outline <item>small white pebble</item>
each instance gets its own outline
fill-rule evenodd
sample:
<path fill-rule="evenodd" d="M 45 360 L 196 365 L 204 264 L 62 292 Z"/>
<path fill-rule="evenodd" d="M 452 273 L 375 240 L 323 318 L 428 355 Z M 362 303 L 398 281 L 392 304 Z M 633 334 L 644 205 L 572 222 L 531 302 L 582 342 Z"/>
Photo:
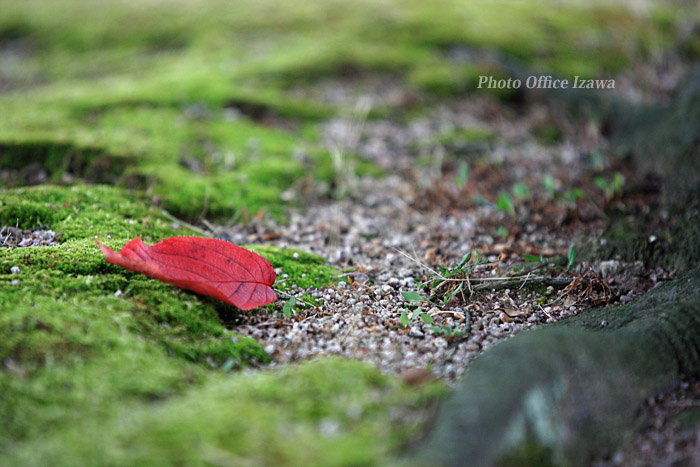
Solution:
<path fill-rule="evenodd" d="M 16 266 L 12 266 L 10 270 L 12 274 L 19 274 L 20 272 L 20 268 Z"/>
<path fill-rule="evenodd" d="M 122 296 L 123 294 L 122 290 L 120 289 L 118 289 L 114 294 L 115 298 L 116 296 L 117 298 Z"/>

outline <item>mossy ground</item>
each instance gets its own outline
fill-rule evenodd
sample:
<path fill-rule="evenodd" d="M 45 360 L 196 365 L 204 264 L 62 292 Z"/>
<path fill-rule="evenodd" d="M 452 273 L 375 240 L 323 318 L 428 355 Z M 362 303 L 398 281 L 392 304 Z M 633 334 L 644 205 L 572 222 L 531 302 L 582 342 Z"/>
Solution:
<path fill-rule="evenodd" d="M 334 174 L 328 151 L 320 147 L 313 131 L 314 121 L 343 111 L 342 106 L 289 94 L 290 85 L 312 86 L 324 78 L 369 73 L 396 74 L 406 86 L 437 95 L 451 95 L 474 89 L 479 73 L 507 76 L 509 72 L 493 62 L 455 58 L 449 50 L 496 49 L 525 66 L 567 75 L 598 76 L 613 73 L 667 45 L 671 38 L 669 14 L 659 6 L 652 15 L 637 15 L 619 7 L 550 4 L 545 8 L 535 2 L 469 2 L 445 0 L 427 7 L 420 2 L 311 2 L 303 6 L 242 2 L 234 7 L 219 0 L 200 2 L 110 2 L 93 5 L 74 0 L 36 4 L 11 0 L 4 3 L 0 29 L 0 43 L 18 57 L 0 76 L 0 84 L 14 92 L 0 96 L 0 168 L 9 168 L 30 149 L 39 147 L 52 178 L 59 181 L 65 172 L 92 181 L 111 181 L 129 187 L 145 188 L 162 199 L 163 206 L 176 216 L 224 220 L 245 218 L 261 210 L 281 215 L 284 210 L 279 194 L 305 177 L 332 178 Z M 70 160 L 70 154 L 80 154 L 89 160 L 73 166 L 51 162 Z"/>
<path fill-rule="evenodd" d="M 98 238 L 116 249 L 137 235 L 152 243 L 164 237 L 195 233 L 145 202 L 142 195 L 107 186 L 42 186 L 2 191 L 1 223 L 26 227 L 50 223 L 60 237 L 60 246 L 0 250 L 0 361 L 4 362 L 0 377 L 0 415 L 4 421 L 0 439 L 0 464 L 27 465 L 66 465 L 203 462 L 238 459 L 274 464 L 334 464 L 365 463 L 382 457 L 416 425 L 394 423 L 387 411 L 398 404 L 408 411 L 420 410 L 423 391 L 408 390 L 369 366 L 343 361 L 318 362 L 256 376 L 230 372 L 252 363 L 269 361 L 259 342 L 224 329 L 226 321 L 240 312 L 234 308 L 121 269 L 105 262 L 93 239 Z M 335 271 L 314 255 L 266 246 L 252 247 L 288 275 L 288 282 L 306 286 L 335 281 Z M 326 424 L 332 432 L 324 436 Z"/>
<path fill-rule="evenodd" d="M 0 250 L 0 449 L 0 465 L 246 464 L 337 465 L 380 464 L 415 426 L 404 418 L 423 407 L 433 389 L 409 390 L 365 365 L 339 360 L 321 361 L 254 375 L 229 371 L 268 359 L 259 343 L 226 330 L 225 322 L 239 310 L 108 265 L 93 242 L 95 237 L 116 249 L 137 235 L 152 243 L 171 236 L 196 234 L 153 205 L 153 200 L 181 219 L 243 220 L 261 211 L 282 216 L 288 206 L 279 195 L 290 188 L 337 178 L 328 150 L 320 144 L 318 122 L 348 111 L 344 106 L 290 92 L 295 87 L 311 88 L 325 79 L 386 74 L 420 95 L 423 102 L 474 90 L 478 74 L 509 75 L 508 68 L 489 59 L 462 60 L 463 51 L 494 51 L 529 69 L 590 77 L 608 75 L 667 46 L 672 37 L 669 9 L 656 6 L 651 15 L 640 15 L 619 7 L 514 1 L 362 2 L 237 2 L 235 8 L 223 0 L 85 3 L 78 0 L 32 2 L 5 0 L 0 23 L 0 107 L 0 184 L 0 224 L 28 228 L 47 224 L 59 234 L 60 246 Z M 288 275 L 286 285 L 311 286 L 333 281 L 337 272 L 312 255 L 264 246 L 252 247 Z M 28 169 L 45 172 L 47 185 L 24 189 Z M 354 165 L 360 173 L 378 173 L 373 165 L 357 160 Z M 455 144 L 472 143 L 474 134 L 454 134 Z M 370 115 L 393 114 L 397 109 L 379 109 Z"/>

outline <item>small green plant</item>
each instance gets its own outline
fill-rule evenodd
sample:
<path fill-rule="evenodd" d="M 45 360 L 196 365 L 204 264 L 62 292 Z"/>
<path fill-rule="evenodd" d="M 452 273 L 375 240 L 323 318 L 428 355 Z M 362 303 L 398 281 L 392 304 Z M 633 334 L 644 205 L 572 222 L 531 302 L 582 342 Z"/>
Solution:
<path fill-rule="evenodd" d="M 409 302 L 422 302 L 427 300 L 426 298 L 421 295 L 417 292 L 413 291 L 403 291 L 405 292 L 401 292 L 405 300 Z"/>
<path fill-rule="evenodd" d="M 546 174 L 543 178 L 543 186 L 547 194 L 550 199 L 554 199 L 556 195 L 556 188 L 554 179 L 551 174 Z"/>
<path fill-rule="evenodd" d="M 292 295 L 289 299 L 284 305 L 282 310 L 284 315 L 288 318 L 289 318 L 295 313 L 294 311 L 294 307 L 296 304 L 296 297 Z"/>
<path fill-rule="evenodd" d="M 519 200 L 525 200 L 530 199 L 532 195 L 528 187 L 525 183 L 521 181 L 513 186 L 511 190 L 514 197 Z"/>
<path fill-rule="evenodd" d="M 504 191 L 502 191 L 497 201 L 496 205 L 499 210 L 511 216 L 511 217 L 515 216 L 515 210 L 512 199 L 508 193 Z"/>
<path fill-rule="evenodd" d="M 450 269 L 442 265 L 437 265 L 437 270 L 438 276 L 431 281 L 429 285 L 432 297 L 440 299 L 443 305 L 447 305 L 458 293 L 463 293 L 466 280 L 473 271 L 480 265 L 487 263 L 478 250 L 474 250 L 475 261 L 472 261 L 472 253 L 471 251 L 464 255 L 454 268 Z"/>
<path fill-rule="evenodd" d="M 469 164 L 465 161 L 461 161 L 458 166 L 457 173 L 455 180 L 455 184 L 458 189 L 462 190 L 468 181 L 470 170 Z"/>
<path fill-rule="evenodd" d="M 428 329 L 437 334 L 441 334 L 449 338 L 454 338 L 464 336 L 466 333 L 466 331 L 460 331 L 458 325 L 451 327 L 441 323 L 437 323 L 433 326 L 429 326 Z"/>
<path fill-rule="evenodd" d="M 567 270 L 571 268 L 575 262 L 576 260 L 577 252 L 575 247 L 576 246 L 572 244 L 569 249 L 568 251 L 567 258 Z"/>
<path fill-rule="evenodd" d="M 508 230 L 502 225 L 500 225 L 497 230 L 497 233 L 499 237 L 503 238 L 507 238 L 508 236 Z"/>
<path fill-rule="evenodd" d="M 425 324 L 432 324 L 433 320 L 431 315 L 422 311 L 419 307 L 413 311 L 410 317 L 406 311 L 402 312 L 399 319 L 401 326 L 405 328 L 417 318 L 420 317 Z M 414 291 L 405 291 L 401 292 L 404 299 L 410 303 L 424 302 L 429 301 L 427 298 Z"/>
<path fill-rule="evenodd" d="M 535 255 L 525 254 L 521 257 L 527 262 L 531 262 L 538 263 L 541 265 L 550 266 L 551 268 L 555 268 L 559 267 L 551 260 L 540 255 L 539 256 Z M 566 270 L 570 269 L 576 261 L 577 253 L 575 245 L 571 245 L 567 253 L 567 263 Z"/>
<path fill-rule="evenodd" d="M 594 182 L 597 188 L 599 188 L 605 195 L 606 199 L 612 199 L 622 193 L 623 180 L 623 176 L 620 172 L 616 172 L 613 177 L 610 181 L 603 177 L 599 176 L 594 178 Z"/>
<path fill-rule="evenodd" d="M 541 255 L 537 256 L 537 255 L 524 254 L 525 255 L 522 255 L 523 259 L 527 262 L 536 262 L 542 264 L 549 264 L 549 261 Z"/>
<path fill-rule="evenodd" d="M 570 189 L 566 196 L 566 198 L 570 201 L 574 203 L 580 199 L 586 198 L 585 197 L 585 192 L 581 189 L 577 187 L 575 187 Z"/>
<path fill-rule="evenodd" d="M 443 304 L 446 305 L 454 298 L 456 294 L 460 292 L 463 288 L 464 282 L 460 282 L 457 288 L 456 288 L 450 293 L 445 295 L 444 299 L 443 300 Z"/>
<path fill-rule="evenodd" d="M 407 314 L 404 310 L 401 314 L 400 319 L 400 323 L 404 328 L 408 326 L 409 322 L 409 319 Z"/>
<path fill-rule="evenodd" d="M 419 307 L 418 309 L 414 310 L 410 317 L 406 311 L 402 312 L 399 320 L 402 327 L 404 328 L 408 327 L 413 321 L 415 321 L 419 316 L 423 322 L 427 324 L 433 324 L 433 317 L 428 313 L 424 312 L 423 313 Z"/>

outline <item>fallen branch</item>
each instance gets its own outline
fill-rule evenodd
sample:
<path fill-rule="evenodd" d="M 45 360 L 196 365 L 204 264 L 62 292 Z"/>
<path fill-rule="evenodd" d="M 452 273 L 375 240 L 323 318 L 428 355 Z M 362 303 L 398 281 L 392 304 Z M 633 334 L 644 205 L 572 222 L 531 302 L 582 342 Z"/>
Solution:
<path fill-rule="evenodd" d="M 480 279 L 471 278 L 471 283 L 478 283 L 472 286 L 472 290 L 497 290 L 509 288 L 521 288 L 527 285 L 536 285 L 551 286 L 557 288 L 564 288 L 573 282 L 578 278 L 560 278 L 539 276 L 533 277 L 503 278 L 486 278 Z M 577 279 L 584 283 L 586 282 L 584 279 Z"/>

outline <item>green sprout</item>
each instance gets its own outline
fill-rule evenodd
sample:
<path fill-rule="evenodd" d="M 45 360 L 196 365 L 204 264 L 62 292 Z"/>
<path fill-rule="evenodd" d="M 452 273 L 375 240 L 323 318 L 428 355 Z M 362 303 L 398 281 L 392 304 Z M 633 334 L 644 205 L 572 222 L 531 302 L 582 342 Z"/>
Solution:
<path fill-rule="evenodd" d="M 294 312 L 294 307 L 296 304 L 296 297 L 292 295 L 286 303 L 285 303 L 282 311 L 287 318 L 290 318 Z"/>
<path fill-rule="evenodd" d="M 463 189 L 467 182 L 469 177 L 470 169 L 468 162 L 461 161 L 458 166 L 457 173 L 455 180 L 455 185 L 459 190 Z"/>
<path fill-rule="evenodd" d="M 577 254 L 576 250 L 575 245 L 572 244 L 569 249 L 568 251 L 567 258 L 568 262 L 567 263 L 567 270 L 571 268 L 575 262 Z"/>
<path fill-rule="evenodd" d="M 554 179 L 551 174 L 546 174 L 543 178 L 543 185 L 550 199 L 554 199 L 556 195 L 556 190 L 555 183 Z"/>
<path fill-rule="evenodd" d="M 515 210 L 512 199 L 508 193 L 504 191 L 502 191 L 497 202 L 497 208 L 503 212 L 511 216 L 515 216 Z"/>
<path fill-rule="evenodd" d="M 511 190 L 515 198 L 519 200 L 525 200 L 530 199 L 532 195 L 528 187 L 525 183 L 521 181 L 513 186 Z"/>

